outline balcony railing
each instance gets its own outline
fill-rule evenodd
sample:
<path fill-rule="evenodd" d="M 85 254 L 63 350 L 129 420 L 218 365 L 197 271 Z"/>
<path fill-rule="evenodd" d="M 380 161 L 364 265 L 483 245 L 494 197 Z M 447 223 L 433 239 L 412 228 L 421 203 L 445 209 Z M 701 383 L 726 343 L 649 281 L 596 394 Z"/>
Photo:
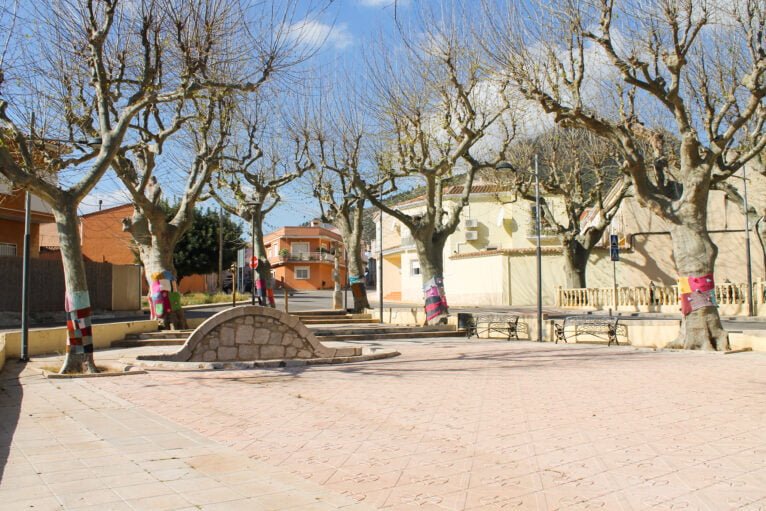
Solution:
<path fill-rule="evenodd" d="M 626 307 L 641 310 L 645 308 L 649 310 L 667 307 L 668 311 L 680 310 L 678 286 L 657 286 L 653 288 L 647 287 L 618 287 L 615 294 L 615 288 L 557 288 L 557 305 L 566 308 L 579 308 L 598 309 Z M 716 302 L 720 306 L 739 306 L 742 310 L 746 310 L 747 298 L 747 283 L 725 283 L 716 284 L 715 289 Z M 755 306 L 763 306 L 766 302 L 766 282 L 762 281 L 753 282 L 753 301 Z"/>
<path fill-rule="evenodd" d="M 281 255 L 269 258 L 270 262 L 321 262 L 325 261 L 330 262 L 334 262 L 335 256 L 328 252 L 302 252 L 298 253 L 288 254 L 283 256 Z M 341 258 L 341 263 L 343 262 Z"/>

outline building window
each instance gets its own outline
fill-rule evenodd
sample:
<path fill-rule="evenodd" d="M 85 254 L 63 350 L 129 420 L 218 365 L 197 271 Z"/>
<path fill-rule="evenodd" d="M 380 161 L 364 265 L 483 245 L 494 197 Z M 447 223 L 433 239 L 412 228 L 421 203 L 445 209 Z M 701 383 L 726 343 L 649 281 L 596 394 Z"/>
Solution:
<path fill-rule="evenodd" d="M 298 280 L 306 280 L 310 279 L 310 268 L 308 267 L 296 267 L 295 270 L 295 278 Z"/>
<path fill-rule="evenodd" d="M 558 231 L 546 215 L 545 211 L 541 204 L 541 209 L 543 209 L 543 214 L 541 218 L 541 236 L 546 237 L 558 236 Z M 535 204 L 533 202 L 530 206 L 530 223 L 527 229 L 527 237 L 531 238 L 536 236 L 537 209 Z"/>
<path fill-rule="evenodd" d="M 0 256 L 17 256 L 17 248 L 16 244 L 6 243 L 0 243 Z"/>
<path fill-rule="evenodd" d="M 309 251 L 309 242 L 292 242 L 291 245 L 291 255 L 297 256 L 298 255 L 308 255 Z"/>
<path fill-rule="evenodd" d="M 414 260 L 410 261 L 410 275 L 413 276 L 419 276 L 421 273 L 419 260 L 415 259 L 417 260 Z"/>

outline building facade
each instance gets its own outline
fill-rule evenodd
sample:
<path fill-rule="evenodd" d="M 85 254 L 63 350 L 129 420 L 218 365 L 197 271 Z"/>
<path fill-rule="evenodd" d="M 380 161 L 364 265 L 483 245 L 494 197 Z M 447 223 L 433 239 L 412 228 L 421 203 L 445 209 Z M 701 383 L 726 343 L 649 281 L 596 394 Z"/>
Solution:
<path fill-rule="evenodd" d="M 264 243 L 276 283 L 283 280 L 288 288 L 299 290 L 310 290 L 333 289 L 334 283 L 333 274 L 336 256 L 338 258 L 341 283 L 346 283 L 346 270 L 344 244 L 339 233 L 327 225 L 314 224 L 306 227 L 283 227 L 264 236 Z"/>
<path fill-rule="evenodd" d="M 8 185 L 0 182 L 0 256 L 23 256 L 23 250 L 25 230 L 25 192 L 21 190 L 14 190 Z M 31 199 L 30 248 L 30 256 L 37 259 L 40 255 L 40 225 L 53 223 L 54 219 L 50 207 L 40 199 L 33 195 Z"/>
<path fill-rule="evenodd" d="M 478 184 L 473 187 L 469 205 L 462 210 L 460 226 L 447 242 L 444 251 L 444 281 L 448 303 L 454 305 L 504 305 L 523 306 L 534 305 L 536 298 L 536 246 L 534 204 L 487 185 Z M 677 280 L 668 225 L 630 197 L 625 200 L 601 243 L 592 251 L 587 268 L 587 284 L 589 288 L 612 288 L 615 277 L 619 287 L 673 286 Z M 421 303 L 423 296 L 418 260 L 413 241 L 406 227 L 393 217 L 384 214 L 382 232 L 378 229 L 374 254 L 383 240 L 383 287 L 385 300 Z M 728 200 L 722 191 L 710 191 L 708 229 L 719 250 L 715 274 L 717 282 L 746 282 L 747 274 L 745 219 L 740 207 Z M 543 229 L 542 237 L 543 301 L 549 305 L 555 305 L 558 289 L 565 286 L 563 256 L 558 236 Z M 752 171 L 748 176 L 750 206 L 763 215 L 766 204 L 766 178 Z M 750 266 L 754 280 L 766 278 L 761 242 L 751 224 L 750 240 L 751 254 Z M 608 236 L 613 233 L 618 235 L 621 250 L 620 261 L 613 265 L 608 248 Z M 553 196 L 545 198 L 555 217 L 565 219 L 565 213 L 561 199 Z M 399 203 L 398 208 L 408 214 L 424 207 L 421 198 Z M 458 200 L 462 187 L 453 187 L 445 193 L 445 203 Z M 732 184 L 741 189 L 741 179 L 731 179 Z"/>
<path fill-rule="evenodd" d="M 81 216 L 81 235 L 83 256 L 88 260 L 96 262 L 106 262 L 118 265 L 131 265 L 138 264 L 137 255 L 134 242 L 130 233 L 123 230 L 122 219 L 132 217 L 134 209 L 133 204 L 124 204 L 86 214 Z M 182 278 L 179 284 L 179 292 L 184 293 L 209 291 L 205 275 L 194 274 Z"/>

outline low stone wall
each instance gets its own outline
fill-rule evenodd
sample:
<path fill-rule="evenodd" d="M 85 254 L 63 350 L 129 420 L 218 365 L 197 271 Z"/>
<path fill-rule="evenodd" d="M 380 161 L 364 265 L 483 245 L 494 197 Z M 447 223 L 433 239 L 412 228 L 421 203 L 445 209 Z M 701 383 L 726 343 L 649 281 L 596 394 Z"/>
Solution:
<path fill-rule="evenodd" d="M 182 362 L 208 362 L 301 359 L 328 359 L 361 355 L 362 349 L 354 347 L 331 348 L 324 345 L 295 317 L 273 308 L 254 306 L 239 306 L 220 312 L 209 318 L 196 329 L 179 351 L 172 355 L 140 356 L 140 360 L 160 360 Z"/>
<path fill-rule="evenodd" d="M 97 350 L 110 348 L 113 342 L 124 339 L 129 334 L 137 334 L 157 331 L 157 322 L 152 320 L 135 321 L 93 324 L 93 345 Z M 54 327 L 52 328 L 34 328 L 29 330 L 29 355 L 33 356 L 64 353 L 66 349 L 67 327 Z M 6 358 L 20 357 L 21 351 L 21 331 L 8 331 L 0 334 L 0 339 L 5 345 Z"/>

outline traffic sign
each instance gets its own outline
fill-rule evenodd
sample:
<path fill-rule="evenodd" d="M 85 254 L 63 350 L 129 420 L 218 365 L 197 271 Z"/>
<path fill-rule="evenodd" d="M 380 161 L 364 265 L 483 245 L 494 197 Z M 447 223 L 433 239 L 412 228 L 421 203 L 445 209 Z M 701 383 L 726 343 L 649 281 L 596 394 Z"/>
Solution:
<path fill-rule="evenodd" d="M 619 252 L 618 235 L 612 234 L 610 237 L 610 255 L 611 261 L 619 261 Z"/>
<path fill-rule="evenodd" d="M 259 259 L 257 257 L 253 256 L 254 257 L 251 257 L 250 265 L 251 269 L 257 269 L 259 263 Z"/>

